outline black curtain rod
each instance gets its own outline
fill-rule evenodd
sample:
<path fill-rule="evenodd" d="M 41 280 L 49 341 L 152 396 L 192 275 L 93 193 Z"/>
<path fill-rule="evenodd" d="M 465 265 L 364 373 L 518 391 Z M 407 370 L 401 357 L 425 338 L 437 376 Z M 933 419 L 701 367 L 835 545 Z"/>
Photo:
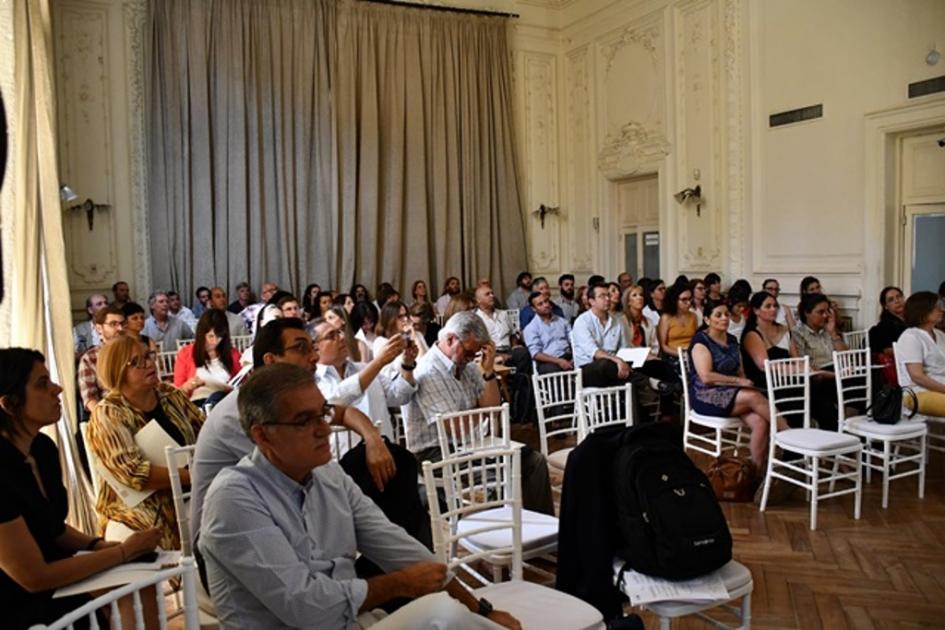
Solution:
<path fill-rule="evenodd" d="M 520 14 L 495 11 L 483 10 L 437 5 L 418 4 L 409 2 L 404 2 L 396 0 L 361 0 L 359 1 L 418 9 L 428 9 L 449 12 L 463 13 L 503 17 L 518 19 Z"/>

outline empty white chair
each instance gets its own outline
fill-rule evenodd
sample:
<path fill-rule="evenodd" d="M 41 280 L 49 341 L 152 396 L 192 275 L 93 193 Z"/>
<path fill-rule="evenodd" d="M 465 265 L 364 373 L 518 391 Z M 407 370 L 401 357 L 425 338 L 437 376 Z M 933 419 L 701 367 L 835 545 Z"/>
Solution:
<path fill-rule="evenodd" d="M 180 468 L 189 467 L 193 459 L 196 445 L 189 445 L 180 447 L 165 446 L 165 456 L 181 544 L 181 558 L 193 560 L 195 533 L 191 530 L 190 490 L 184 491 L 179 472 Z M 198 579 L 195 587 L 197 596 L 198 615 L 204 613 L 201 625 L 204 626 L 216 624 L 216 609 L 211 597 L 206 591 Z"/>
<path fill-rule="evenodd" d="M 173 378 L 174 368 L 177 356 L 177 350 L 173 351 L 162 351 L 157 353 L 156 358 L 158 377 L 162 380 L 170 380 Z"/>
<path fill-rule="evenodd" d="M 593 432 L 602 428 L 619 426 L 630 427 L 634 424 L 632 385 L 628 382 L 626 385 L 602 388 L 582 388 L 578 395 L 579 427 L 579 442 Z"/>
<path fill-rule="evenodd" d="M 871 470 L 881 471 L 883 487 L 882 506 L 885 510 L 888 505 L 889 481 L 913 475 L 918 475 L 918 496 L 923 499 L 925 476 L 925 452 L 927 428 L 924 422 L 904 419 L 895 424 L 881 424 L 874 421 L 866 413 L 847 417 L 846 406 L 857 405 L 869 410 L 872 402 L 872 370 L 869 348 L 833 353 L 839 415 L 837 429 L 863 439 L 862 464 L 867 472 L 867 482 L 871 477 Z"/>
<path fill-rule="evenodd" d="M 136 630 L 144 630 L 145 626 L 142 609 L 141 591 L 155 585 L 157 610 L 159 617 L 159 627 L 163 630 L 168 627 L 164 604 L 163 589 L 159 586 L 164 582 L 177 578 L 182 579 L 181 590 L 183 597 L 183 614 L 185 630 L 198 630 L 200 626 L 199 622 L 196 589 L 196 568 L 193 557 L 182 557 L 180 564 L 175 567 L 159 571 L 148 577 L 114 589 L 96 598 L 62 617 L 50 625 L 34 625 L 30 630 L 71 630 L 75 624 L 84 619 L 92 629 L 99 628 L 96 617 L 96 611 L 108 607 L 111 611 L 112 624 L 120 617 L 117 600 L 132 594 L 134 601 Z"/>
<path fill-rule="evenodd" d="M 736 456 L 740 447 L 741 434 L 744 424 L 740 417 L 709 416 L 696 413 L 691 408 L 689 384 L 689 380 L 692 369 L 688 349 L 679 347 L 678 352 L 683 393 L 683 425 L 684 449 L 689 449 L 716 457 L 720 457 L 725 449 L 732 448 Z M 691 425 L 696 425 L 710 429 L 710 433 L 693 432 Z"/>
<path fill-rule="evenodd" d="M 463 411 L 436 415 L 436 424 L 441 452 L 444 457 L 451 452 L 461 453 L 485 448 L 507 447 L 511 444 L 510 435 L 509 403 L 504 403 L 500 406 L 479 408 Z"/>
<path fill-rule="evenodd" d="M 231 342 L 233 346 L 241 353 L 253 345 L 253 335 L 239 335 L 231 338 Z"/>
<path fill-rule="evenodd" d="M 945 417 L 929 416 L 915 413 L 914 410 L 909 412 L 913 420 L 920 420 L 926 422 L 928 429 L 926 447 L 927 454 L 926 461 L 931 451 L 945 452 Z M 900 386 L 907 387 L 913 383 L 903 362 L 899 359 L 898 342 L 892 344 L 897 375 L 897 379 Z"/>
<path fill-rule="evenodd" d="M 527 546 L 527 537 L 523 533 L 523 519 L 528 520 L 521 507 L 520 480 L 520 451 L 515 448 L 504 448 L 474 451 L 448 456 L 438 463 L 423 462 L 423 470 L 429 502 L 435 554 L 456 574 L 464 573 L 469 579 L 461 581 L 478 598 L 486 598 L 498 609 L 507 611 L 518 619 L 524 628 L 553 629 L 602 629 L 604 625 L 599 611 L 577 598 L 535 583 L 523 581 L 523 546 Z M 493 561 L 502 557 L 510 567 L 510 581 L 492 582 L 473 567 L 477 560 Z M 434 479 L 443 479 L 446 498 L 446 511 L 441 509 L 434 485 Z M 488 515 L 501 513 L 503 518 L 493 518 Z"/>
<path fill-rule="evenodd" d="M 842 334 L 843 340 L 850 350 L 857 350 L 868 349 L 868 330 L 859 330 L 857 331 L 843 332 Z"/>
<path fill-rule="evenodd" d="M 810 428 L 810 372 L 809 357 L 765 361 L 770 419 L 768 461 L 760 510 L 765 511 L 772 481 L 776 479 L 799 486 L 808 491 L 810 498 L 810 529 L 815 531 L 817 523 L 817 508 L 819 500 L 851 493 L 855 495 L 854 518 L 859 520 L 861 508 L 861 446 L 859 438 L 841 432 Z M 777 431 L 778 415 L 785 417 L 796 415 L 802 418 L 802 428 Z M 786 460 L 788 453 L 800 454 L 804 460 Z M 831 489 L 824 494 L 821 487 L 827 483 Z M 839 481 L 844 486 L 834 491 L 834 484 Z"/>
<path fill-rule="evenodd" d="M 577 404 L 578 395 L 582 388 L 582 378 L 580 369 L 546 374 L 533 374 L 532 378 L 537 410 L 541 452 L 546 458 L 549 464 L 563 472 L 568 456 L 574 447 L 561 448 L 550 452 L 549 438 L 564 439 L 570 436 L 576 440 L 579 436 L 579 412 Z"/>

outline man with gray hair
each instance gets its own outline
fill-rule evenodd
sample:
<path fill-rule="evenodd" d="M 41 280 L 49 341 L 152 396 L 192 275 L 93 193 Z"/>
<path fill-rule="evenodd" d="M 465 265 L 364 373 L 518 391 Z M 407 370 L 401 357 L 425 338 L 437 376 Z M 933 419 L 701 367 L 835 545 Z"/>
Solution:
<path fill-rule="evenodd" d="M 475 312 L 463 311 L 453 315 L 439 332 L 438 340 L 417 362 L 414 374 L 417 390 L 411 403 L 404 407 L 407 448 L 417 457 L 418 461 L 438 461 L 442 458 L 435 423 L 437 414 L 459 412 L 477 408 L 499 406 L 500 398 L 494 368 L 496 350 L 486 326 Z M 541 454 L 527 447 L 523 447 L 522 458 L 523 508 L 553 515 L 553 503 L 546 459 Z M 481 351 L 481 362 L 478 366 L 474 361 Z"/>
<path fill-rule="evenodd" d="M 77 359 L 90 348 L 101 344 L 101 339 L 95 328 L 94 316 L 100 310 L 108 305 L 107 296 L 100 294 L 92 294 L 86 300 L 85 304 L 89 319 L 73 327 L 73 334 L 75 355 Z"/>
<path fill-rule="evenodd" d="M 357 627 L 422 628 L 468 628 L 521 627 L 515 618 L 477 599 L 454 578 L 448 580 L 447 569 L 431 552 L 388 519 L 331 458 L 329 421 L 333 413 L 307 370 L 288 364 L 275 364 L 257 369 L 239 391 L 238 404 L 242 428 L 255 444 L 253 451 L 234 466 L 217 474 L 207 494 L 199 547 L 207 563 L 209 584 L 222 628 L 342 628 Z M 381 566 L 387 573 L 363 579 L 356 574 L 355 559 L 359 553 Z M 388 616 L 374 609 L 402 596 L 415 600 Z"/>
<path fill-rule="evenodd" d="M 142 333 L 156 342 L 161 343 L 164 351 L 177 351 L 177 340 L 194 339 L 194 334 L 190 327 L 181 320 L 170 314 L 170 307 L 167 294 L 163 291 L 156 291 L 149 296 L 148 303 L 151 314 L 147 319 Z"/>

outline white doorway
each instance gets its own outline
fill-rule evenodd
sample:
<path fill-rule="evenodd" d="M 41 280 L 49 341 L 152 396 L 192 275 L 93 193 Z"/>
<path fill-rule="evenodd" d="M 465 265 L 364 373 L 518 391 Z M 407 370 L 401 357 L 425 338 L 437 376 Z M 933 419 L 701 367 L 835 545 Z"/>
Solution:
<path fill-rule="evenodd" d="M 945 280 L 945 204 L 906 205 L 904 211 L 905 224 L 903 232 L 903 269 L 902 288 L 906 295 L 919 291 L 931 291 L 937 293 L 940 283 Z"/>
<path fill-rule="evenodd" d="M 620 271 L 628 271 L 635 281 L 642 277 L 658 278 L 660 273 L 661 234 L 659 228 L 659 201 L 658 176 L 654 174 L 641 177 L 630 178 L 616 182 L 618 242 L 617 251 L 622 252 Z"/>

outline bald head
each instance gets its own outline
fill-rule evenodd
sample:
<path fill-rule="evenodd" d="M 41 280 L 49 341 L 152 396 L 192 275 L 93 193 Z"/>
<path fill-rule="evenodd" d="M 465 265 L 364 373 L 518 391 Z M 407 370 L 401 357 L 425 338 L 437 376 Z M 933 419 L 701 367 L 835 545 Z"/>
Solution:
<path fill-rule="evenodd" d="M 488 285 L 480 285 L 476 288 L 475 295 L 476 302 L 479 308 L 488 312 L 495 308 L 495 298 L 493 289 Z"/>

